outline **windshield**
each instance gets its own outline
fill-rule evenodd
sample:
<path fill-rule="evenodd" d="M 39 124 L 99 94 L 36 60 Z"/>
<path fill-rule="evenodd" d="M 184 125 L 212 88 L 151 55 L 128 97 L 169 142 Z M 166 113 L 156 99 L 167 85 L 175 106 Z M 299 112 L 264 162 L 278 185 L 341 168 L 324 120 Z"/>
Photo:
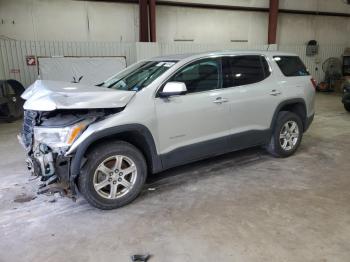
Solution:
<path fill-rule="evenodd" d="M 135 64 L 124 70 L 118 74 L 110 78 L 104 82 L 101 86 L 118 90 L 131 91 L 139 91 L 143 88 L 147 86 L 171 67 L 177 62 L 174 61 L 144 61 Z"/>

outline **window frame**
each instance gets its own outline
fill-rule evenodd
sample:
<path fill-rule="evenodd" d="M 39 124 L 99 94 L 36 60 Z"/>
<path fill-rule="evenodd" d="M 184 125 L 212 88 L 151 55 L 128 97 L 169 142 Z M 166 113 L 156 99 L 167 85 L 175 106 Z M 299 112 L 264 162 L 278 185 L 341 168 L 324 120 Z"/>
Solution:
<path fill-rule="evenodd" d="M 236 54 L 229 54 L 211 55 L 205 56 L 198 58 L 192 60 L 183 65 L 174 72 L 169 75 L 165 80 L 160 83 L 158 87 L 154 93 L 154 98 L 160 98 L 159 94 L 162 90 L 167 82 L 169 82 L 170 77 L 171 78 L 181 70 L 187 66 L 191 64 L 200 60 L 208 59 L 212 58 L 214 59 L 218 59 L 220 63 L 219 72 L 219 79 L 220 81 L 219 88 L 205 91 L 191 93 L 187 93 L 179 96 L 187 95 L 202 94 L 200 93 L 207 92 L 212 92 L 216 90 L 222 90 L 230 88 L 236 88 L 241 86 L 236 86 L 223 88 L 222 66 L 222 58 L 227 57 L 247 56 L 251 55 L 252 56 L 260 56 L 264 58 L 268 66 L 269 75 L 264 79 L 262 81 L 256 82 L 260 83 L 272 77 L 274 71 L 269 58 L 266 54 L 258 53 L 247 54 L 243 53 L 238 53 Z M 250 85 L 257 84 L 255 83 L 251 84 L 247 84 Z M 182 60 L 178 60 L 179 63 Z"/>

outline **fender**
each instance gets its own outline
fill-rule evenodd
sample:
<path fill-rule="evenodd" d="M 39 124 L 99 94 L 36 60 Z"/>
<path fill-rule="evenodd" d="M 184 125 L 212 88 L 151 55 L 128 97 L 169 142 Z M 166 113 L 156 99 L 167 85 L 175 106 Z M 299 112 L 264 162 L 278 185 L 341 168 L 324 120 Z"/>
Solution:
<path fill-rule="evenodd" d="M 145 148 L 140 149 L 146 152 L 145 158 L 150 166 L 150 171 L 154 173 L 158 172 L 162 170 L 162 166 L 160 158 L 157 153 L 155 143 L 152 135 L 148 128 L 140 124 L 126 124 L 128 125 L 123 125 L 109 128 L 102 130 L 91 135 L 84 141 L 79 145 L 75 154 L 72 158 L 71 162 L 70 171 L 70 181 L 72 182 L 79 175 L 82 161 L 86 152 L 91 145 L 98 140 L 103 139 L 110 137 L 113 139 L 113 137 L 126 132 L 135 132 L 139 135 L 143 137 L 146 143 Z"/>
<path fill-rule="evenodd" d="M 293 99 L 288 99 L 281 102 L 276 108 L 271 122 L 270 129 L 273 130 L 274 130 L 275 123 L 277 119 L 278 114 L 284 106 L 285 106 L 298 103 L 303 105 L 306 113 L 305 119 L 301 119 L 304 127 L 304 130 L 305 132 L 308 126 L 307 121 L 307 117 L 306 104 L 304 99 L 300 98 L 295 98 Z"/>

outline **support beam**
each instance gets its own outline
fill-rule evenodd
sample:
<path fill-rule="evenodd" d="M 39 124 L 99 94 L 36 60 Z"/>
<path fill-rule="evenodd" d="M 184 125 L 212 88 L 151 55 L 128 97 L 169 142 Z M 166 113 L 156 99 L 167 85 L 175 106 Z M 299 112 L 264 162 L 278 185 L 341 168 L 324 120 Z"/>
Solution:
<path fill-rule="evenodd" d="M 276 44 L 277 32 L 278 14 L 279 4 L 279 0 L 270 0 L 269 12 L 269 16 L 268 35 L 268 44 Z"/>
<path fill-rule="evenodd" d="M 148 15 L 147 0 L 139 0 L 139 41 L 142 42 L 148 42 L 149 40 L 149 32 Z"/>
<path fill-rule="evenodd" d="M 165 0 L 157 2 L 157 6 L 164 6 L 185 7 L 196 8 L 216 10 L 227 10 L 238 11 L 257 12 L 269 13 L 269 8 L 254 7 L 242 6 L 224 5 L 210 4 L 192 3 L 173 1 L 168 1 Z M 302 15 L 324 16 L 345 17 L 350 17 L 350 13 L 329 12 L 321 11 L 302 10 L 284 9 L 279 9 L 279 13 L 295 14 Z M 74 0 L 77 1 L 83 1 L 102 2 L 119 3 L 134 4 L 138 4 L 140 0 Z"/>
<path fill-rule="evenodd" d="M 152 42 L 156 42 L 156 0 L 149 0 L 149 11 L 150 33 L 150 41 Z"/>

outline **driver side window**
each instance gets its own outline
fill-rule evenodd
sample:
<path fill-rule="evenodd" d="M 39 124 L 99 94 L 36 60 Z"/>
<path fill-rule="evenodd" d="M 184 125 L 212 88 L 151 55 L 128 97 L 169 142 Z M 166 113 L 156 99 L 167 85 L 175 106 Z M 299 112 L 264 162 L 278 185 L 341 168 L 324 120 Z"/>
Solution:
<path fill-rule="evenodd" d="M 186 66 L 174 75 L 169 81 L 182 82 L 186 84 L 187 92 L 190 93 L 206 91 L 220 88 L 219 77 L 219 64 L 218 59 L 208 58 L 210 59 L 205 59 L 197 61 L 191 64 Z"/>

